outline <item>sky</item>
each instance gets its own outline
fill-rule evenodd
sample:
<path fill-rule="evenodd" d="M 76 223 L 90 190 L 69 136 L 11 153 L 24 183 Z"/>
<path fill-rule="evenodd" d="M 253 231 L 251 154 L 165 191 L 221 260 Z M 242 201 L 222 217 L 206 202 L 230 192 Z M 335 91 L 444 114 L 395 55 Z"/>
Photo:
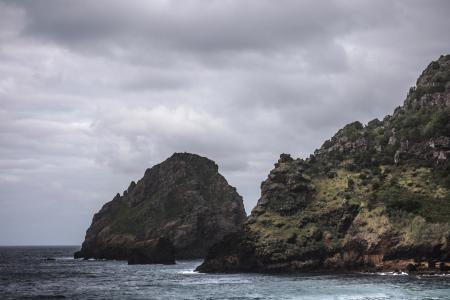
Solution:
<path fill-rule="evenodd" d="M 361 0 L 320 1 L 256 0 L 117 1 L 113 0 L 79 1 L 38 0 L 0 1 L 0 245 L 80 245 L 95 212 L 118 192 L 125 190 L 131 181 L 140 179 L 147 168 L 164 160 L 176 152 L 191 152 L 213 159 L 219 166 L 219 170 L 243 197 L 247 213 L 254 207 L 260 195 L 260 184 L 266 177 L 281 153 L 289 153 L 294 157 L 305 158 L 347 123 L 358 120 L 364 123 L 391 113 L 402 103 L 409 88 L 427 65 L 441 55 L 450 53 L 450 0 L 365 1 Z"/>

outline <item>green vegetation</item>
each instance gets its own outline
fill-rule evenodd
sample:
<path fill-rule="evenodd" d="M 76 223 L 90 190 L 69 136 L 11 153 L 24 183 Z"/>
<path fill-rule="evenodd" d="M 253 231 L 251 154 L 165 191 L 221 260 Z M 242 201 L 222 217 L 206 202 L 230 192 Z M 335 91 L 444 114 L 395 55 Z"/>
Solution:
<path fill-rule="evenodd" d="M 420 86 L 412 90 L 410 95 L 409 96 L 416 99 L 420 99 L 423 95 L 427 94 L 431 94 L 445 91 L 445 85 L 439 81 L 440 82 L 437 81 L 435 85 L 429 86 Z M 441 77 L 437 77 L 441 80 L 445 80 Z M 446 75 L 441 75 L 444 76 L 448 76 Z"/>
<path fill-rule="evenodd" d="M 412 216 L 421 216 L 428 222 L 450 222 L 450 194 L 447 187 L 450 182 L 450 162 L 429 165 L 420 160 L 410 159 L 396 165 L 382 165 L 378 162 L 361 166 L 359 157 L 355 154 L 353 161 L 342 161 L 343 168 L 333 168 L 327 167 L 326 175 L 313 176 L 313 183 L 316 188 L 315 204 L 309 207 L 318 211 L 328 208 L 336 208 L 342 205 L 342 201 L 348 201 L 355 204 L 366 205 L 369 210 L 379 207 L 385 207 L 387 213 L 393 221 L 398 222 L 404 219 L 408 219 Z"/>
<path fill-rule="evenodd" d="M 359 178 L 361 179 L 360 184 L 364 186 L 364 181 L 366 180 L 371 189 L 366 195 L 367 204 L 369 209 L 373 209 L 379 207 L 384 206 L 389 216 L 397 222 L 400 219 L 405 218 L 409 215 L 419 215 L 431 222 L 450 222 L 450 194 L 448 190 L 437 181 L 433 179 L 435 171 L 431 168 L 422 167 L 416 168 L 408 164 L 406 164 L 401 167 L 397 167 L 381 166 L 381 172 L 371 177 L 362 172 Z M 440 172 L 445 172 L 445 168 Z"/>
<path fill-rule="evenodd" d="M 415 142 L 426 138 L 430 138 L 448 134 L 450 131 L 450 112 L 447 108 L 446 110 L 428 111 L 406 111 L 391 121 L 391 126 L 398 129 L 397 133 L 399 140 L 408 140 L 411 142 Z"/>
<path fill-rule="evenodd" d="M 117 209 L 115 214 L 111 218 L 111 223 L 110 228 L 111 232 L 121 234 L 129 234 L 136 235 L 141 234 L 146 230 L 144 230 L 150 223 L 157 224 L 163 220 L 165 216 L 158 214 L 160 215 L 154 213 L 155 209 L 151 207 L 151 204 L 144 202 L 139 205 L 131 207 L 124 202 L 119 203 L 120 207 Z"/>
<path fill-rule="evenodd" d="M 450 131 L 450 111 L 448 110 L 442 110 L 444 111 L 439 111 L 432 114 L 429 121 L 426 124 L 423 129 L 423 136 L 426 137 L 430 138 L 432 137 L 448 135 Z"/>
<path fill-rule="evenodd" d="M 448 189 L 450 189 L 450 161 L 446 161 L 446 162 L 438 164 L 434 169 L 433 175 L 433 179 L 444 187 Z"/>
<path fill-rule="evenodd" d="M 395 185 L 379 191 L 378 191 L 376 195 L 378 201 L 385 204 L 389 212 L 391 212 L 399 210 L 411 213 L 418 213 L 422 206 L 422 202 L 424 201 L 423 196 L 414 194 L 403 188 L 398 186 L 399 185 Z"/>
<path fill-rule="evenodd" d="M 355 141 L 359 136 L 363 127 L 363 125 L 359 122 L 357 121 L 346 125 L 342 130 L 344 136 L 345 136 L 351 141 Z"/>
<path fill-rule="evenodd" d="M 263 237 L 269 239 L 287 239 L 289 238 L 298 231 L 299 223 L 299 218 L 295 216 L 282 216 L 276 213 L 272 212 L 266 212 L 265 214 L 259 217 L 257 222 L 250 224 L 252 231 L 257 232 Z"/>

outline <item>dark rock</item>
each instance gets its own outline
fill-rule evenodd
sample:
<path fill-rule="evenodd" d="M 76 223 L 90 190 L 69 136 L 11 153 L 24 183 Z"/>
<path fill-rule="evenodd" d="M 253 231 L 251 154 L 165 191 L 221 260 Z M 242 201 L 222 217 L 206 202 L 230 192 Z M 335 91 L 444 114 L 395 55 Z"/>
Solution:
<path fill-rule="evenodd" d="M 257 262 L 255 256 L 255 251 L 254 246 L 250 239 L 245 232 L 236 232 L 238 233 L 229 234 L 220 242 L 211 247 L 206 258 L 204 263 L 195 270 L 199 272 L 219 273 L 242 272 L 252 272 L 257 270 Z"/>
<path fill-rule="evenodd" d="M 450 271 L 450 266 L 446 265 L 444 262 L 440 262 L 439 265 L 439 270 L 442 272 L 446 272 Z"/>
<path fill-rule="evenodd" d="M 128 265 L 143 264 L 175 264 L 175 249 L 171 241 L 165 238 L 156 239 L 145 241 L 137 242 L 134 247 L 129 250 L 128 259 Z"/>
<path fill-rule="evenodd" d="M 409 272 L 413 272 L 417 271 L 417 266 L 414 264 L 409 264 L 406 266 L 406 270 Z"/>
<path fill-rule="evenodd" d="M 112 201 L 105 204 L 99 212 L 95 214 L 91 225 L 87 231 L 85 240 L 80 251 L 73 254 L 77 258 L 89 258 L 126 260 L 131 250 L 135 248 L 137 243 L 162 237 L 169 239 L 176 248 L 176 258 L 203 258 L 210 246 L 219 241 L 227 234 L 240 230 L 246 216 L 243 205 L 242 197 L 237 193 L 235 188 L 229 185 L 224 177 L 218 173 L 218 166 L 211 160 L 194 154 L 184 153 L 175 153 L 165 161 L 145 171 L 144 177 L 136 183 L 131 182 L 126 194 L 121 197 L 118 193 Z"/>
<path fill-rule="evenodd" d="M 278 162 L 280 163 L 285 162 L 289 162 L 293 160 L 290 154 L 286 154 L 284 153 L 280 155 L 280 158 Z"/>

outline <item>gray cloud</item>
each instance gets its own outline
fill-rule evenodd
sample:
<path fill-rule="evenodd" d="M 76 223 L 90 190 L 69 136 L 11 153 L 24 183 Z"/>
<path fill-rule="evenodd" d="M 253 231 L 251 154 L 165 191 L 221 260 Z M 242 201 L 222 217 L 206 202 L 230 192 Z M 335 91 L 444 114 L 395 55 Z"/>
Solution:
<path fill-rule="evenodd" d="M 365 122 L 392 112 L 399 105 L 423 68 L 433 59 L 450 51 L 447 36 L 450 26 L 448 1 L 350 1 L 346 0 L 312 1 L 75 1 L 38 0 L 0 2 L 0 244 L 55 244 L 80 243 L 93 214 L 102 204 L 127 187 L 129 182 L 141 178 L 145 169 L 180 151 L 195 152 L 215 160 L 230 183 L 244 196 L 248 213 L 259 197 L 259 186 L 282 151 L 304 158 L 346 123 L 356 120 Z"/>

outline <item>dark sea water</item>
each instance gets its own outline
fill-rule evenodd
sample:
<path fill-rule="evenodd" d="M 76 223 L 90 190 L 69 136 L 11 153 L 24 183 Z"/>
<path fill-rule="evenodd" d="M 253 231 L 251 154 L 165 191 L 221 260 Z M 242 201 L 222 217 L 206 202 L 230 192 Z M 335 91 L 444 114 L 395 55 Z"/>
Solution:
<path fill-rule="evenodd" d="M 192 271 L 202 261 L 178 261 L 176 265 L 167 266 L 161 265 L 137 265 L 129 266 L 126 262 L 116 261 L 88 261 L 72 259 L 72 254 L 78 247 L 0 247 L 0 299 L 38 299 L 57 298 L 80 299 L 315 299 L 450 299 L 450 276 L 417 276 L 382 274 L 357 274 L 323 275 L 312 274 L 298 275 L 275 275 L 245 274 L 221 275 L 199 274 Z"/>

